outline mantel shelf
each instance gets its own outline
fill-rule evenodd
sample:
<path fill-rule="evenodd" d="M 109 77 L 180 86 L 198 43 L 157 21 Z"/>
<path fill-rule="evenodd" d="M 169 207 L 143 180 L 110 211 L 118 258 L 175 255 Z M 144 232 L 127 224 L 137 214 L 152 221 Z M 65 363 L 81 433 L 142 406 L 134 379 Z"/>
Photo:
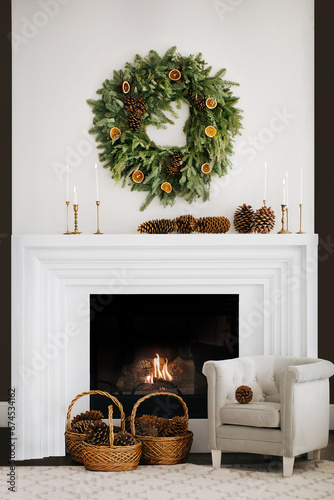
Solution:
<path fill-rule="evenodd" d="M 201 234 L 193 233 L 191 234 L 104 234 L 98 235 L 92 234 L 70 235 L 14 235 L 13 238 L 27 246 L 80 247 L 110 247 L 130 246 L 147 247 L 171 247 L 198 246 L 203 247 L 207 246 L 211 247 L 220 246 L 228 247 L 267 246 L 305 246 L 318 244 L 318 234 L 290 234 L 286 235 L 272 234 Z"/>

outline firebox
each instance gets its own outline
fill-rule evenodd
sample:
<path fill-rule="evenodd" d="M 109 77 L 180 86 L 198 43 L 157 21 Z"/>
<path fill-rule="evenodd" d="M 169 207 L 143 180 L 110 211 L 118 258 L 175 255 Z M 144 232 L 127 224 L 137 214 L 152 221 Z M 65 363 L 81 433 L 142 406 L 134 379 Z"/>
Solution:
<path fill-rule="evenodd" d="M 129 415 L 135 402 L 145 394 L 155 391 L 179 394 L 187 404 L 190 418 L 207 418 L 207 388 L 206 379 L 202 373 L 203 363 L 207 360 L 217 360 L 237 357 L 239 353 L 238 336 L 238 316 L 239 296 L 222 294 L 144 294 L 114 294 L 112 295 L 90 295 L 90 388 L 106 391 L 116 396 L 123 405 L 125 413 Z M 138 408 L 137 415 L 150 412 L 164 416 L 183 414 L 182 406 L 178 406 L 174 397 L 173 404 L 158 404 L 151 398 Z M 91 409 L 101 409 L 106 417 L 108 402 L 107 398 L 94 395 L 91 399 Z"/>

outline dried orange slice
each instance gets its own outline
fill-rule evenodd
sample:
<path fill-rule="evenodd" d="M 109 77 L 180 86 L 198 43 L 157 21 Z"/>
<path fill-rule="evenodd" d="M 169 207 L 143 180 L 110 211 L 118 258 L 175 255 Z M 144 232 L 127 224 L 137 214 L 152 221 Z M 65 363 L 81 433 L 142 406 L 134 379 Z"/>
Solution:
<path fill-rule="evenodd" d="M 181 72 L 177 69 L 172 69 L 169 73 L 169 78 L 174 81 L 176 81 L 180 79 L 181 77 Z"/>
<path fill-rule="evenodd" d="M 161 185 L 161 189 L 167 193 L 170 193 L 172 191 L 172 187 L 170 183 L 168 182 L 163 182 Z"/>
<path fill-rule="evenodd" d="M 212 168 L 209 163 L 203 163 L 201 167 L 201 169 L 202 173 L 207 174 L 209 174 L 212 170 Z"/>
<path fill-rule="evenodd" d="M 130 85 L 128 81 L 124 80 L 122 83 L 122 91 L 125 95 L 126 94 L 130 91 Z"/>
<path fill-rule="evenodd" d="M 115 139 L 114 140 L 118 139 L 121 135 L 121 130 L 117 127 L 113 127 L 110 131 L 110 135 L 111 139 Z"/>
<path fill-rule="evenodd" d="M 210 109 L 214 109 L 217 105 L 217 101 L 215 99 L 211 98 L 207 98 L 206 101 L 206 106 Z"/>
<path fill-rule="evenodd" d="M 205 134 L 209 137 L 213 137 L 215 136 L 217 131 L 215 127 L 213 126 L 209 126 L 205 128 Z"/>
<path fill-rule="evenodd" d="M 143 181 L 144 177 L 143 171 L 137 170 L 132 174 L 132 180 L 136 183 L 141 183 Z"/>

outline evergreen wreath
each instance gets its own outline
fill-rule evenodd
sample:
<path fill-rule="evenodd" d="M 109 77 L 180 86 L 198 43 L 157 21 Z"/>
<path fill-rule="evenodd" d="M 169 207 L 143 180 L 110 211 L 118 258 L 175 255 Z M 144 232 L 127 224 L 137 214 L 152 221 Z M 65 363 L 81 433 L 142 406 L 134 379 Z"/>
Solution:
<path fill-rule="evenodd" d="M 201 197 L 205 201 L 209 199 L 210 184 L 212 175 L 224 176 L 232 165 L 228 157 L 232 154 L 232 138 L 238 133 L 241 127 L 241 111 L 233 106 L 238 102 L 238 98 L 232 95 L 230 87 L 239 84 L 221 79 L 227 70 L 221 69 L 213 76 L 209 76 L 211 69 L 203 59 L 201 54 L 183 57 L 176 52 L 176 47 L 171 47 L 162 58 L 152 49 L 145 58 L 136 55 L 133 63 L 126 63 L 124 70 L 114 71 L 113 79 L 107 79 L 96 93 L 102 96 L 99 100 L 87 100 L 94 113 L 93 126 L 89 132 L 97 135 L 98 148 L 103 151 L 98 155 L 105 168 L 110 168 L 112 178 L 117 182 L 123 180 L 122 187 L 130 183 L 132 190 L 145 191 L 149 193 L 140 210 L 144 210 L 157 195 L 164 206 L 173 205 L 177 196 L 182 197 L 190 203 Z M 166 123 L 175 123 L 166 116 L 165 112 L 170 112 L 173 117 L 177 119 L 177 114 L 171 106 L 172 101 L 176 103 L 176 108 L 180 109 L 180 102 L 188 104 L 191 111 L 183 129 L 188 143 L 183 147 L 168 146 L 162 147 L 158 146 L 147 136 L 146 127 L 152 125 L 158 128 L 166 128 Z"/>

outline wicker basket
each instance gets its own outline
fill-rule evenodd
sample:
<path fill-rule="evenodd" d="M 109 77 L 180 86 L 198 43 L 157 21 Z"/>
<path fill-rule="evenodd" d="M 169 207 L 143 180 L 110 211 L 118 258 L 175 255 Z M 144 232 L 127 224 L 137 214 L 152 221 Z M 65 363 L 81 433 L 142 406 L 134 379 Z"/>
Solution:
<path fill-rule="evenodd" d="M 67 414 L 67 430 L 65 433 L 65 437 L 66 445 L 70 453 L 72 460 L 79 463 L 83 464 L 82 449 L 82 444 L 86 438 L 86 434 L 84 433 L 82 434 L 71 431 L 71 423 L 70 425 L 71 417 L 71 413 L 73 406 L 78 399 L 86 395 L 94 395 L 99 394 L 108 397 L 113 401 L 116 399 L 108 393 L 96 390 L 81 393 L 74 398 L 69 406 Z M 122 420 L 122 430 L 124 430 L 124 424 Z"/>
<path fill-rule="evenodd" d="M 86 469 L 94 471 L 128 471 L 137 468 L 141 457 L 142 448 L 142 444 L 139 440 L 136 444 L 129 446 L 114 446 L 113 420 L 112 419 L 113 408 L 110 404 L 108 408 L 109 426 L 110 431 L 109 433 L 110 447 L 106 446 L 98 446 L 92 445 L 83 441 L 82 448 L 83 462 Z M 116 398 L 115 397 L 113 400 L 119 408 L 121 413 L 122 429 L 124 429 L 125 417 L 121 403 Z"/>
<path fill-rule="evenodd" d="M 193 434 L 190 430 L 184 435 L 169 437 L 137 436 L 135 434 L 135 418 L 138 407 L 142 402 L 152 397 L 159 396 L 172 396 L 179 400 L 182 404 L 184 412 L 184 419 L 188 422 L 188 409 L 185 403 L 181 397 L 173 393 L 167 392 L 155 392 L 147 395 L 138 400 L 135 404 L 132 411 L 130 421 L 132 434 L 134 437 L 142 442 L 142 455 L 140 463 L 144 464 L 171 465 L 185 462 L 188 458 L 193 439 Z"/>

